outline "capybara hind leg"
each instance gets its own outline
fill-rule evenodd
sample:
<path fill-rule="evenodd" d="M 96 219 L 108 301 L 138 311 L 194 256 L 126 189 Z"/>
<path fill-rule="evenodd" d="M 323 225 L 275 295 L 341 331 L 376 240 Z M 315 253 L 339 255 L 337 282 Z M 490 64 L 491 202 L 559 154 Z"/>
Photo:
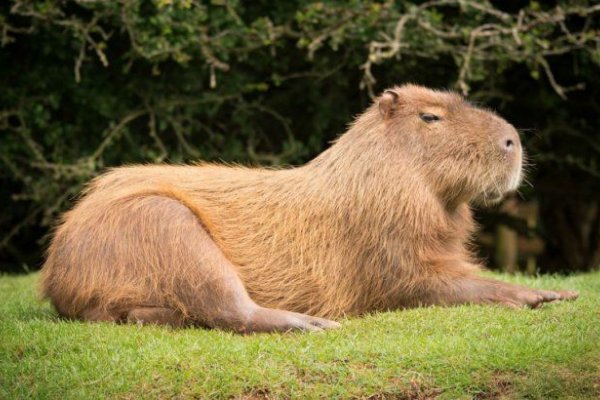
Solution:
<path fill-rule="evenodd" d="M 249 296 L 234 267 L 204 228 L 194 213 L 180 202 L 171 198 L 156 196 L 148 196 L 133 200 L 132 212 L 127 213 L 127 222 L 125 226 L 129 229 L 144 224 L 147 230 L 153 229 L 154 234 L 135 244 L 146 255 L 146 264 L 151 263 L 149 254 L 156 255 L 154 270 L 154 287 L 168 287 L 163 303 L 169 299 L 175 299 L 172 308 L 178 308 L 184 311 L 192 324 L 246 333 L 253 332 L 300 330 L 313 330 L 334 327 L 338 323 L 296 313 L 259 307 Z M 133 320 L 145 317 L 158 321 L 169 320 L 174 316 L 164 311 L 135 310 L 131 316 Z M 127 237 L 135 237 L 134 231 Z"/>
<path fill-rule="evenodd" d="M 130 323 L 146 324 L 167 325 L 174 327 L 182 327 L 186 325 L 186 321 L 183 315 L 180 311 L 173 309 L 158 307 L 141 307 L 130 310 L 127 314 L 126 320 Z"/>

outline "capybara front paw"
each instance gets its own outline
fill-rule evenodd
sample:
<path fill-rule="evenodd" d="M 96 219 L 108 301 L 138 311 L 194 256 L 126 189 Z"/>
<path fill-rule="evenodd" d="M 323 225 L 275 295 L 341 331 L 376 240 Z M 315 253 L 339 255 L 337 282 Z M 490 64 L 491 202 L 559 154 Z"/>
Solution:
<path fill-rule="evenodd" d="M 537 308 L 545 303 L 563 300 L 573 300 L 578 297 L 578 293 L 571 291 L 560 291 L 538 290 L 526 288 L 516 288 L 502 293 L 496 298 L 496 302 L 509 307 L 518 308 L 524 307 Z"/>
<path fill-rule="evenodd" d="M 546 293 L 551 293 L 551 299 L 550 299 L 546 301 L 567 300 L 574 300 L 578 298 L 579 296 L 578 292 L 565 290 L 561 290 L 557 291 L 540 291 Z"/>

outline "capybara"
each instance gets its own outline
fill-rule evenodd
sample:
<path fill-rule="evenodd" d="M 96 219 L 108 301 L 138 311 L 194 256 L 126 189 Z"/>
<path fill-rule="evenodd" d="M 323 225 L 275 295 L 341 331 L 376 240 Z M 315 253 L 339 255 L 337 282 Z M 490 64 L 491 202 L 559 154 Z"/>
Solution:
<path fill-rule="evenodd" d="M 523 154 L 519 137 L 513 126 L 491 111 L 477 108 L 455 93 L 436 91 L 410 84 L 386 90 L 331 147 L 302 167 L 274 169 L 211 164 L 134 166 L 115 168 L 93 180 L 75 206 L 56 228 L 42 272 L 41 290 L 62 316 L 87 320 L 205 326 L 243 332 L 317 330 L 339 326 L 333 319 L 376 311 L 429 305 L 488 304 L 536 307 L 545 302 L 578 297 L 575 292 L 537 290 L 478 276 L 480 267 L 468 248 L 474 228 L 470 205 L 496 202 L 520 184 Z"/>

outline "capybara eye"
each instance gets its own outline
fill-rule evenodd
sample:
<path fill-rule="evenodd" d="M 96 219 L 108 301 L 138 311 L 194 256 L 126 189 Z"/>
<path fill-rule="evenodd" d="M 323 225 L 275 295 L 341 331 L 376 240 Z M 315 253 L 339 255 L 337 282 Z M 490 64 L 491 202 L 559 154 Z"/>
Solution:
<path fill-rule="evenodd" d="M 420 117 L 424 122 L 429 123 L 433 122 L 438 121 L 441 119 L 439 116 L 429 113 L 422 113 L 421 112 Z"/>

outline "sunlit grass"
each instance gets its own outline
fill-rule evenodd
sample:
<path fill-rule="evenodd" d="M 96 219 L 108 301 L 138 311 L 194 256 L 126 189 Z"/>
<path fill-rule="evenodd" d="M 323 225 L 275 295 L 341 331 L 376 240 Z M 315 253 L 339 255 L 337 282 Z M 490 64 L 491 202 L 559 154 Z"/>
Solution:
<path fill-rule="evenodd" d="M 174 329 L 65 321 L 58 318 L 48 304 L 37 302 L 35 294 L 37 275 L 0 277 L 0 398 L 58 398 L 62 399 L 115 398 L 231 398 L 318 398 L 374 397 L 379 398 L 575 398 L 600 398 L 600 276 L 599 272 L 571 277 L 511 278 L 538 287 L 580 290 L 581 296 L 576 302 L 551 304 L 536 310 L 513 310 L 494 307 L 466 306 L 451 308 L 433 308 L 384 313 L 341 321 L 344 327 L 335 331 L 305 334 L 267 334 L 248 336 L 198 329 Z"/>

